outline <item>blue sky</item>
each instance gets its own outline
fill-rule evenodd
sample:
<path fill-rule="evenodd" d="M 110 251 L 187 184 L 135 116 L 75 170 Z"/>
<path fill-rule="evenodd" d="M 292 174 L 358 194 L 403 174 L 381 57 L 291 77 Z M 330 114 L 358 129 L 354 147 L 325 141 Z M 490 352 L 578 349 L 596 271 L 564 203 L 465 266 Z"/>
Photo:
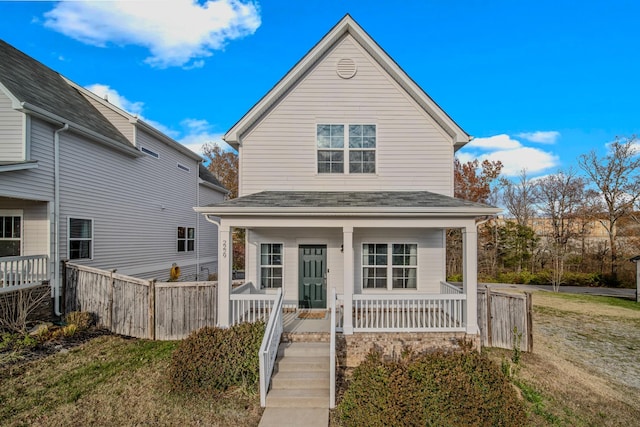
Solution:
<path fill-rule="evenodd" d="M 204 142 L 216 141 L 300 59 L 345 13 L 349 13 L 454 120 L 476 139 L 458 153 L 462 161 L 478 157 L 503 161 L 505 175 L 515 175 L 524 167 L 532 177 L 576 165 L 576 157 L 594 148 L 602 155 L 614 137 L 640 133 L 640 37 L 637 27 L 640 1 L 493 1 L 489 0 L 465 1 L 432 0 L 387 2 L 346 0 L 264 1 L 217 0 L 213 1 L 169 0 L 164 1 L 32 2 L 0 1 L 0 37 L 70 79 L 103 95 L 107 91 L 110 101 L 140 116 L 177 140 L 196 150 Z"/>

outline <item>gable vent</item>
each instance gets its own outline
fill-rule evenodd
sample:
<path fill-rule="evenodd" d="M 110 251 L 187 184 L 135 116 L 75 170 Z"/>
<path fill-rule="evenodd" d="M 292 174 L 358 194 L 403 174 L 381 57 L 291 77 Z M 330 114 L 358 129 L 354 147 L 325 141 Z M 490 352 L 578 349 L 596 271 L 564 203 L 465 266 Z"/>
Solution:
<path fill-rule="evenodd" d="M 337 72 L 338 76 L 344 79 L 350 79 L 356 74 L 357 68 L 356 64 L 354 60 L 349 58 L 343 58 L 338 61 L 337 66 Z"/>

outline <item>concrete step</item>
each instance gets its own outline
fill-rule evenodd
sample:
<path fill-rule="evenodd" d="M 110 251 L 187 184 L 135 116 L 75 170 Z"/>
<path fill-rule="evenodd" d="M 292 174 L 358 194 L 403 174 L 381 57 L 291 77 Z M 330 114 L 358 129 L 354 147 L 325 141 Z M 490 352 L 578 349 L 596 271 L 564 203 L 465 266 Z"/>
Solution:
<path fill-rule="evenodd" d="M 329 388 L 325 389 L 304 389 L 306 390 L 294 389 L 290 390 L 286 389 L 273 389 L 267 394 L 266 405 L 269 408 L 273 408 L 277 407 L 282 408 L 328 408 L 329 402 Z"/>
<path fill-rule="evenodd" d="M 329 357 L 330 352 L 329 343 L 307 342 L 296 342 L 292 343 L 283 343 L 279 345 L 278 352 L 278 357 L 310 357 L 314 356 L 321 357 Z"/>
<path fill-rule="evenodd" d="M 306 357 L 291 356 L 279 359 L 276 363 L 275 372 L 289 372 L 293 371 L 298 372 L 308 372 L 317 371 L 324 372 L 328 374 L 330 365 L 329 361 L 329 357 L 323 357 L 314 356 Z"/>
<path fill-rule="evenodd" d="M 297 372 L 297 371 L 282 371 L 277 373 L 273 376 L 271 385 L 272 389 L 328 389 L 330 385 L 329 373 L 326 371 Z"/>

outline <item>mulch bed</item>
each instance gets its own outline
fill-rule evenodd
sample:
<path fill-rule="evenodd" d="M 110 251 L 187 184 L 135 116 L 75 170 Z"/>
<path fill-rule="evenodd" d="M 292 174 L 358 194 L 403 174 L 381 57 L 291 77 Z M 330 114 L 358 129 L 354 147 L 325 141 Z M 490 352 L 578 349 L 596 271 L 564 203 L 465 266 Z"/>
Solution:
<path fill-rule="evenodd" d="M 297 317 L 300 319 L 311 319 L 318 320 L 325 319 L 327 312 L 325 311 L 300 311 Z"/>

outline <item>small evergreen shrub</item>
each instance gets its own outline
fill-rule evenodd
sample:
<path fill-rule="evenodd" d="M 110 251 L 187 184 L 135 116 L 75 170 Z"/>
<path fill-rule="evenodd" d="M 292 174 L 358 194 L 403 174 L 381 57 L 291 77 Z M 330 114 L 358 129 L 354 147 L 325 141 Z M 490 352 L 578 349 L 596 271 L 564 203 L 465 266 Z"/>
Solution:
<path fill-rule="evenodd" d="M 265 329 L 264 322 L 238 324 L 226 329 L 211 327 L 205 327 L 190 334 L 187 338 L 180 342 L 173 354 L 168 374 L 172 390 L 183 392 L 213 393 L 227 390 L 230 387 L 239 386 L 250 392 L 256 392 L 259 379 L 259 361 L 258 354 Z"/>
<path fill-rule="evenodd" d="M 519 426 L 528 424 L 523 403 L 518 397 L 516 392 L 499 367 L 484 356 L 474 351 L 463 351 L 452 353 L 440 352 L 406 356 L 396 361 L 383 361 L 379 354 L 373 353 L 356 369 L 341 402 L 338 406 L 338 412 L 344 426 Z"/>

